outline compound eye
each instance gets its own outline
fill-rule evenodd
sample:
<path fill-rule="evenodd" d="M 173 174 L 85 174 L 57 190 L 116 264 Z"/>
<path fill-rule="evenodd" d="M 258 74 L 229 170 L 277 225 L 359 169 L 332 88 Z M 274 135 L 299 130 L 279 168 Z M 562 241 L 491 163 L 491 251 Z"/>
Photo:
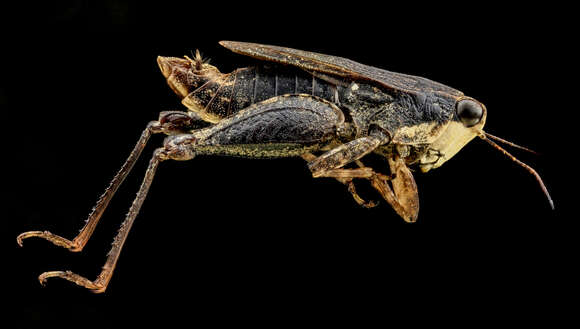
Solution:
<path fill-rule="evenodd" d="M 467 99 L 463 99 L 456 103 L 456 111 L 458 116 L 461 121 L 466 127 L 470 127 L 476 125 L 481 121 L 483 114 L 483 109 L 481 105 L 477 102 L 473 100 Z"/>

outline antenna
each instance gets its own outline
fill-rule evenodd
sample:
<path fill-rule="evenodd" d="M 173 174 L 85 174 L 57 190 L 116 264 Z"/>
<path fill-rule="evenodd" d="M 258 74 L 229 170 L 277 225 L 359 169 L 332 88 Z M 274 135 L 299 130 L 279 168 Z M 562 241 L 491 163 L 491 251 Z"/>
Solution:
<path fill-rule="evenodd" d="M 514 143 L 501 138 L 490 134 L 486 132 L 482 131 L 485 136 L 492 139 L 505 144 L 534 154 L 537 155 L 541 155 L 535 151 L 525 147 L 518 145 Z"/>
<path fill-rule="evenodd" d="M 553 211 L 555 209 L 553 201 L 551 198 L 549 193 L 540 176 L 533 168 L 519 160 L 512 155 L 504 149 L 487 137 L 490 137 L 498 140 L 510 145 L 530 151 L 534 153 L 535 152 L 499 138 L 491 135 L 482 131 L 484 133 L 478 136 L 487 142 L 496 149 L 503 153 L 505 155 L 512 160 L 529 171 L 536 179 L 540 185 L 541 188 L 548 200 Z"/>

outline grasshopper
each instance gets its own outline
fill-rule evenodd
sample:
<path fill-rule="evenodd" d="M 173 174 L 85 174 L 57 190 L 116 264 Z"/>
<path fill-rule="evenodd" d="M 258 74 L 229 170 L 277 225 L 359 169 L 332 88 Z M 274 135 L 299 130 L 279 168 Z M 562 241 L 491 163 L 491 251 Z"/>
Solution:
<path fill-rule="evenodd" d="M 535 176 L 553 209 L 553 201 L 537 172 L 511 155 L 494 141 L 518 146 L 483 131 L 488 109 L 483 104 L 457 90 L 425 78 L 392 72 L 358 63 L 344 58 L 276 46 L 240 42 L 222 41 L 221 45 L 234 52 L 260 60 L 255 66 L 237 69 L 226 75 L 202 59 L 198 51 L 193 58 L 158 57 L 157 62 L 169 86 L 180 98 L 189 111 L 166 111 L 147 125 L 132 152 L 94 207 L 80 232 L 72 241 L 44 230 L 21 233 L 16 240 L 21 245 L 24 238 L 39 237 L 75 252 L 81 251 L 92 234 L 110 200 L 134 165 L 152 134 L 161 133 L 168 135 L 162 147 L 155 150 L 137 195 L 113 243 L 102 271 L 94 281 L 69 271 L 49 271 L 38 276 L 42 285 L 49 277 L 60 277 L 99 293 L 105 291 L 114 271 L 122 247 L 147 194 L 159 164 L 166 160 L 190 160 L 200 155 L 217 155 L 255 158 L 302 157 L 315 178 L 330 177 L 345 185 L 356 202 L 365 207 L 374 207 L 375 203 L 366 201 L 357 194 L 353 179 L 367 180 L 406 222 L 416 222 L 419 209 L 419 201 L 416 183 L 409 167 L 413 166 L 424 172 L 440 167 L 475 137 L 483 139 L 525 168 Z M 370 153 L 375 153 L 385 157 L 391 172 L 388 176 L 364 165 L 361 159 Z"/>

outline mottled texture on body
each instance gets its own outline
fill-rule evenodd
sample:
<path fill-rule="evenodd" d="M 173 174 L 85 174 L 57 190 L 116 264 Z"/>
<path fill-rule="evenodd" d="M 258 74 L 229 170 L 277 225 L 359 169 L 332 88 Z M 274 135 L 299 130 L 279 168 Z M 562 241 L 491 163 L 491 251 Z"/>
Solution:
<path fill-rule="evenodd" d="M 304 94 L 297 95 L 286 95 L 274 97 L 255 104 L 231 116 L 208 128 L 192 132 L 196 142 L 196 149 L 203 153 L 217 153 L 221 152 L 230 155 L 253 157 L 278 157 L 297 156 L 313 148 L 335 139 L 344 122 L 343 113 L 333 104 L 320 98 Z"/>
<path fill-rule="evenodd" d="M 372 127 L 379 127 L 388 133 L 394 143 L 410 145 L 412 163 L 427 161 L 423 156 L 428 149 L 423 146 L 433 143 L 442 135 L 450 121 L 457 120 L 454 113 L 454 104 L 462 94 L 456 90 L 427 79 L 395 73 L 367 66 L 344 58 L 272 46 L 233 42 L 221 42 L 224 46 L 236 52 L 270 61 L 223 74 L 214 66 L 193 60 L 160 57 L 159 62 L 170 86 L 183 98 L 182 103 L 207 122 L 216 123 L 235 114 L 251 105 L 280 95 L 293 94 L 306 94 L 319 97 L 333 103 L 342 110 L 348 123 L 356 132 L 347 138 L 366 136 Z"/>

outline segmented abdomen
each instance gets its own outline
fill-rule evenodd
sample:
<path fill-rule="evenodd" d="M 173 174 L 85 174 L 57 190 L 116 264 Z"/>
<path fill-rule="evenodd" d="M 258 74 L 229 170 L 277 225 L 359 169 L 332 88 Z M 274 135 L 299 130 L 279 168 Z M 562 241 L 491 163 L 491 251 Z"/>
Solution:
<path fill-rule="evenodd" d="M 342 92 L 342 87 L 320 79 L 295 67 L 275 66 L 257 66 L 238 69 L 228 74 L 215 75 L 183 99 L 183 104 L 192 110 L 198 112 L 206 121 L 217 122 L 222 119 L 236 113 L 252 104 L 280 95 L 291 94 L 308 94 L 320 97 L 336 103 Z"/>

